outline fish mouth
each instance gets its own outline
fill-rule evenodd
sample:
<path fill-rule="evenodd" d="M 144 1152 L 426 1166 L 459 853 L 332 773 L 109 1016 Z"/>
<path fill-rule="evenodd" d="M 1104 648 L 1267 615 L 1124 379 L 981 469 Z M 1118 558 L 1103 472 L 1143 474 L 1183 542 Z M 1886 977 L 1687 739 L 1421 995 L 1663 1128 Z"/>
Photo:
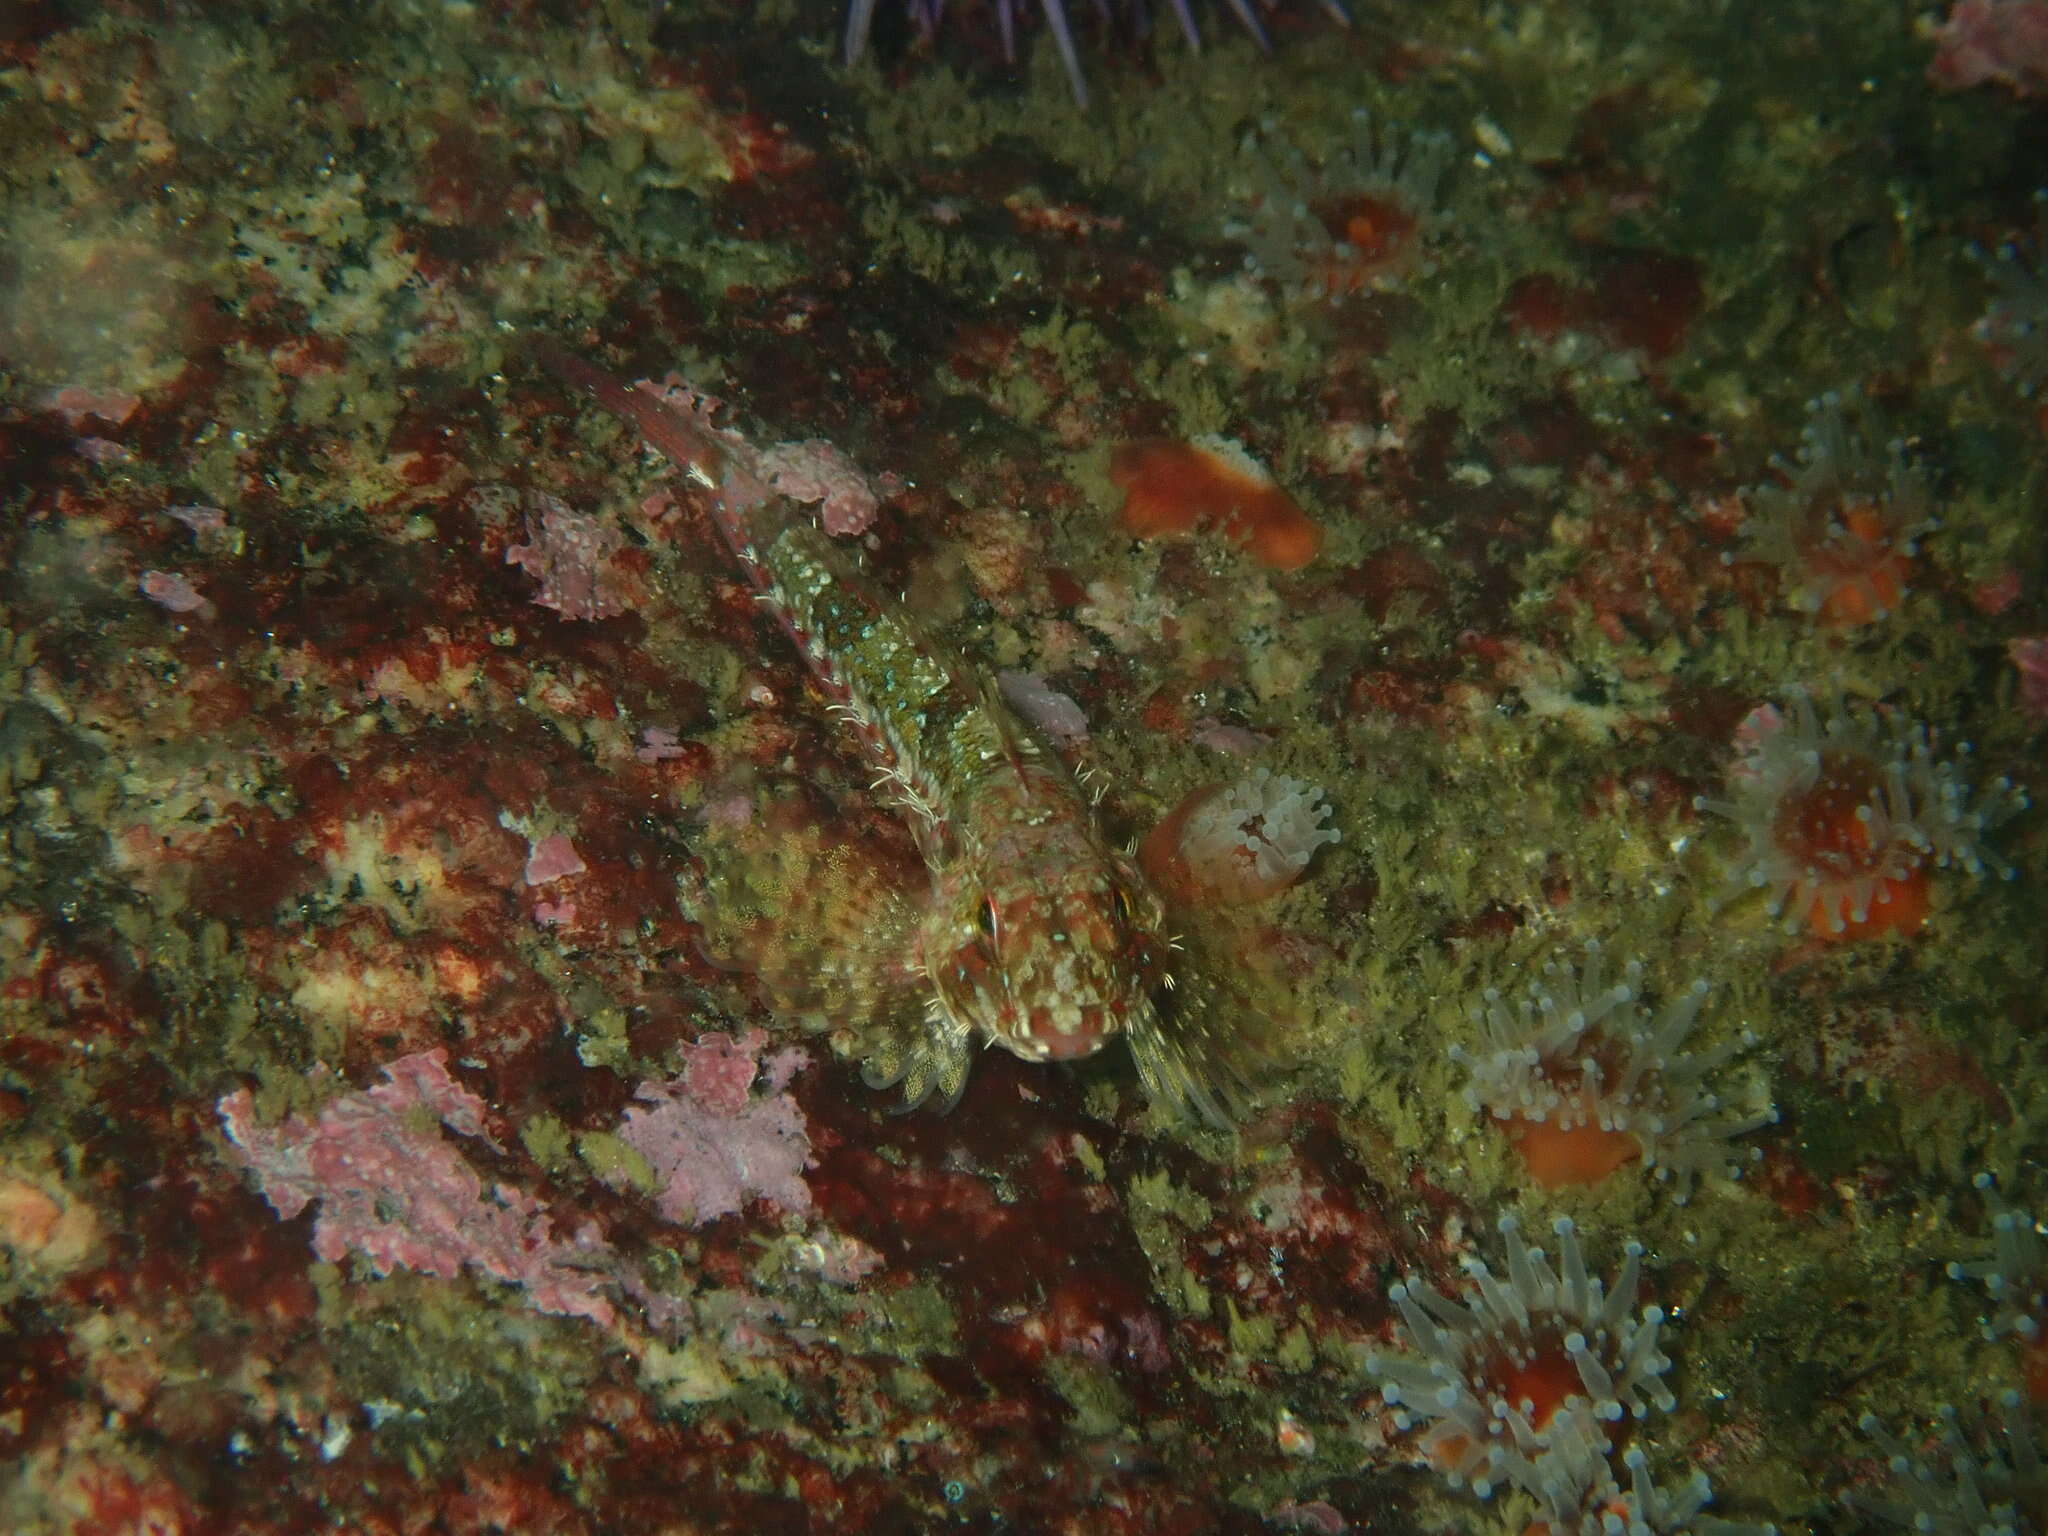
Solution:
<path fill-rule="evenodd" d="M 1083 1022 L 1078 1028 L 1062 1029 L 1049 1018 L 1036 1020 L 1023 1031 L 1012 1034 L 1005 1040 L 1016 1054 L 1034 1062 L 1073 1061 L 1097 1054 L 1109 1041 L 1115 1031 L 1102 1028 L 1094 1021 Z"/>

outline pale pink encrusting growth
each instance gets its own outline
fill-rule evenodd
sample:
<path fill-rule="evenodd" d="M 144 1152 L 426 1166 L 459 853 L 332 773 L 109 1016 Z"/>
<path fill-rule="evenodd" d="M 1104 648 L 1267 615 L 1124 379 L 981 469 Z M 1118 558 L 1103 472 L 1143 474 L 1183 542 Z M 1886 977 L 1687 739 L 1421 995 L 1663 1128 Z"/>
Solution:
<path fill-rule="evenodd" d="M 214 605 L 181 574 L 149 569 L 143 573 L 138 584 L 141 592 L 170 613 L 198 613 L 205 617 L 212 617 Z"/>
<path fill-rule="evenodd" d="M 2018 638 L 2008 642 L 2008 656 L 2019 673 L 2019 696 L 2022 707 L 2030 714 L 2038 718 L 2048 718 L 2048 635 Z"/>
<path fill-rule="evenodd" d="M 1057 746 L 1069 747 L 1088 739 L 1089 731 L 1085 714 L 1071 697 L 1052 688 L 1042 674 L 1017 670 L 1006 670 L 998 673 L 998 687 L 1004 699 L 1014 710 Z"/>
<path fill-rule="evenodd" d="M 529 507 L 528 543 L 506 547 L 505 562 L 518 565 L 542 583 L 533 601 L 575 620 L 605 619 L 626 611 L 628 606 L 617 590 L 609 564 L 624 542 L 616 529 L 591 516 L 575 511 L 556 498 L 535 489 L 524 493 Z"/>
<path fill-rule="evenodd" d="M 751 1199 L 766 1199 L 792 1213 L 808 1211 L 812 1197 L 800 1174 L 811 1154 L 802 1113 L 783 1088 L 803 1057 L 787 1051 L 759 1060 L 767 1035 L 756 1028 L 737 1038 L 714 1032 L 685 1050 L 684 1070 L 677 1078 L 642 1084 L 619 1130 L 620 1139 L 642 1155 L 658 1181 L 657 1208 L 669 1222 L 692 1227 L 739 1211 Z"/>
<path fill-rule="evenodd" d="M 587 868 L 567 834 L 553 833 L 539 839 L 532 844 L 524 872 L 525 883 L 529 886 L 538 886 L 586 872 Z"/>
<path fill-rule="evenodd" d="M 777 444 L 759 457 L 761 474 L 776 491 L 800 503 L 820 503 L 819 522 L 827 533 L 844 537 L 865 533 L 879 512 L 879 498 L 861 470 L 837 447 L 821 438 Z"/>
<path fill-rule="evenodd" d="M 674 729 L 657 725 L 643 727 L 634 755 L 638 762 L 649 764 L 677 759 L 687 755 Z"/>
<path fill-rule="evenodd" d="M 208 505 L 189 504 L 166 507 L 166 515 L 182 523 L 195 534 L 203 536 L 224 533 L 227 528 L 227 518 L 224 509 Z"/>
<path fill-rule="evenodd" d="M 74 385 L 51 392 L 41 402 L 43 408 L 55 411 L 75 430 L 91 418 L 115 425 L 124 424 L 141 404 L 139 396 L 118 387 L 96 390 Z"/>
<path fill-rule="evenodd" d="M 2009 86 L 2020 97 L 2048 92 L 2048 5 L 2039 0 L 1957 0 L 1946 21 L 1934 33 L 1939 48 L 1929 67 L 1929 77 L 1939 86 L 1962 90 L 1991 80 Z"/>
<path fill-rule="evenodd" d="M 448 1075 L 446 1051 L 438 1049 L 397 1059 L 384 1068 L 385 1083 L 331 1100 L 313 1121 L 293 1114 L 271 1128 L 256 1124 L 250 1090 L 228 1094 L 216 1104 L 225 1129 L 279 1217 L 290 1220 L 318 1201 L 313 1250 L 323 1261 L 338 1262 L 351 1252 L 362 1255 L 380 1276 L 401 1268 L 450 1279 L 466 1266 L 496 1280 L 521 1286 L 539 1310 L 611 1324 L 616 1312 L 601 1287 L 611 1254 L 592 1226 L 564 1241 L 538 1200 L 506 1183 L 488 1186 L 442 1130 L 497 1146 L 485 1129 L 483 1101 Z"/>

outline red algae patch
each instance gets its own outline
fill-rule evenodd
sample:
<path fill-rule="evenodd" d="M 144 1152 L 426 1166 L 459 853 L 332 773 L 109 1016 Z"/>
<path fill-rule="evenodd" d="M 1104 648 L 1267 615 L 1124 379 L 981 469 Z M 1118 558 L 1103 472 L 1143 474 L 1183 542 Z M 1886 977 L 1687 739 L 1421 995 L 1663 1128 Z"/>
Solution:
<path fill-rule="evenodd" d="M 1771 909 L 1792 933 L 1803 927 L 1825 941 L 1847 941 L 1891 932 L 1907 936 L 1919 931 L 1929 910 L 1929 885 L 1933 871 L 1956 865 L 1975 877 L 1989 867 L 2009 879 L 2014 871 L 1983 846 L 1982 835 L 2027 806 L 2025 796 L 2001 778 L 1979 794 L 1964 781 L 1955 762 L 1937 758 L 1930 732 L 1916 723 L 1839 705 L 1823 713 L 1801 693 L 1782 712 L 1768 703 L 1752 712 L 1736 733 L 1738 756 L 1728 772 L 1729 800 L 1698 799 L 1695 806 L 1735 821 L 1748 844 L 1730 869 L 1733 886 L 1768 890 Z"/>
<path fill-rule="evenodd" d="M 1322 544 L 1323 532 L 1273 479 L 1269 472 L 1232 439 L 1205 435 L 1188 442 L 1149 438 L 1120 446 L 1111 454 L 1110 479 L 1126 495 L 1120 513 L 1124 529 L 1135 538 L 1145 539 L 1214 528 L 1234 540 L 1263 564 L 1281 571 L 1298 570 L 1314 559 Z"/>

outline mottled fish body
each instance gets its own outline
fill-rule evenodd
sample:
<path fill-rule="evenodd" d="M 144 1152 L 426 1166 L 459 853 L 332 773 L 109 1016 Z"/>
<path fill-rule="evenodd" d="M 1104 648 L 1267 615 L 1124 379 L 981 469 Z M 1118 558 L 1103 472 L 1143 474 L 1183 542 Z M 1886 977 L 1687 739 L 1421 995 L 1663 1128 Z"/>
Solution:
<path fill-rule="evenodd" d="M 1102 836 L 1088 801 L 1039 738 L 1011 713 L 987 682 L 941 660 L 900 605 L 880 594 L 848 555 L 804 511 L 765 483 L 743 438 L 678 411 L 647 387 L 631 388 L 548 342 L 538 352 L 549 368 L 631 426 L 707 491 L 708 512 L 739 567 L 795 640 L 822 688 L 861 740 L 905 815 L 932 877 L 929 897 L 916 924 L 911 970 L 925 983 L 922 1013 L 886 1033 L 870 1053 L 864 1075 L 873 1086 L 901 1083 L 907 1105 L 958 1099 L 978 1041 L 997 1044 L 1028 1061 L 1075 1060 L 1124 1038 L 1154 1102 L 1222 1124 L 1199 1000 L 1175 973 L 1162 902 L 1130 857 Z"/>

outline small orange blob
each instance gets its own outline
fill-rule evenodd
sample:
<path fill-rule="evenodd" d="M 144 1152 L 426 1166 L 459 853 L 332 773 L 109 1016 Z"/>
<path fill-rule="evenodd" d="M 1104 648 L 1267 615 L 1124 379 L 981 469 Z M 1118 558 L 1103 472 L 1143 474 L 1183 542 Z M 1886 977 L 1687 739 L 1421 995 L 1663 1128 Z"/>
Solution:
<path fill-rule="evenodd" d="M 1905 592 L 1911 568 L 1911 548 L 1879 506 L 1865 499 L 1842 505 L 1826 535 L 1801 547 L 1806 567 L 1805 580 L 1816 617 L 1829 627 L 1852 628 L 1867 624 L 1897 608 Z"/>
<path fill-rule="evenodd" d="M 1293 571 L 1309 563 L 1321 548 L 1322 532 L 1259 464 L 1230 439 L 1208 436 L 1185 442 L 1151 438 L 1123 445 L 1112 451 L 1109 478 L 1126 493 L 1120 516 L 1127 533 L 1142 539 L 1214 527 L 1241 544 L 1260 562 L 1276 570 Z"/>
<path fill-rule="evenodd" d="M 1381 282 L 1396 277 L 1416 260 L 1421 220 L 1416 211 L 1395 199 L 1361 194 L 1320 211 L 1321 221 L 1340 248 L 1330 259 L 1322 276 L 1326 292 L 1349 295 L 1364 291 Z"/>
<path fill-rule="evenodd" d="M 1545 1189 L 1597 1184 L 1621 1167 L 1642 1157 L 1640 1141 L 1623 1131 L 1605 1129 L 1585 1115 L 1576 1098 L 1561 1117 L 1579 1122 L 1567 1128 L 1546 1119 L 1511 1118 L 1503 1125 L 1507 1137 L 1523 1160 L 1532 1182 Z"/>

